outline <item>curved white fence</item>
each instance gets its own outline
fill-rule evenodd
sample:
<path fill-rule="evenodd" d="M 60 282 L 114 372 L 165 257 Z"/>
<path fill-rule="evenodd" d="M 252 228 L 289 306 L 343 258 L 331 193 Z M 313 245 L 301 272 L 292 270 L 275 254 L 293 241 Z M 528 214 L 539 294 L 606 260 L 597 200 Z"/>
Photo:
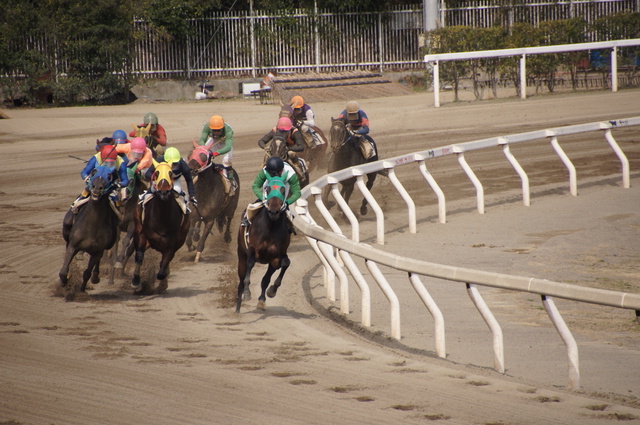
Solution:
<path fill-rule="evenodd" d="M 484 192 L 482 184 L 464 158 L 466 152 L 500 146 L 522 183 L 523 204 L 529 206 L 529 179 L 508 147 L 512 144 L 543 139 L 548 139 L 569 171 L 569 188 L 572 195 L 577 196 L 577 179 L 575 168 L 561 147 L 558 139 L 566 135 L 590 132 L 601 132 L 621 162 L 622 187 L 630 188 L 629 162 L 613 137 L 615 128 L 640 125 L 640 117 L 629 118 L 549 129 L 497 137 L 450 145 L 400 156 L 335 172 L 324 176 L 303 189 L 302 196 L 296 203 L 295 226 L 302 232 L 323 265 L 327 298 L 336 302 L 336 276 L 340 287 L 340 312 L 349 315 L 349 283 L 344 267 L 352 277 L 361 294 L 361 322 L 363 326 L 371 327 L 371 300 L 369 286 L 351 255 L 364 259 L 367 269 L 390 303 L 391 317 L 391 336 L 399 340 L 401 336 L 400 304 L 393 288 L 380 270 L 378 264 L 406 273 L 410 283 L 434 319 L 436 355 L 446 357 L 443 315 L 420 279 L 420 275 L 465 283 L 469 296 L 492 332 L 495 369 L 501 373 L 505 372 L 503 337 L 501 327 L 477 290 L 477 285 L 540 294 L 544 308 L 560 335 L 567 348 L 569 363 L 569 388 L 578 389 L 580 385 L 578 350 L 576 342 L 553 302 L 553 297 L 607 306 L 636 310 L 636 315 L 640 314 L 640 294 L 597 289 L 529 277 L 503 274 L 437 264 L 394 255 L 360 242 L 359 222 L 337 190 L 338 182 L 355 176 L 358 188 L 371 205 L 376 217 L 376 242 L 384 245 L 384 215 L 375 198 L 366 188 L 363 178 L 369 172 L 387 170 L 390 181 L 407 205 L 409 233 L 416 233 L 416 215 L 415 204 L 395 174 L 395 167 L 417 165 L 422 175 L 437 195 L 440 223 L 446 223 L 446 198 L 425 164 L 429 159 L 456 154 L 459 163 L 475 187 L 478 213 L 484 213 Z M 330 190 L 352 227 L 351 240 L 345 236 L 321 199 L 322 189 Z M 319 227 L 307 208 L 312 201 L 330 229 Z"/>

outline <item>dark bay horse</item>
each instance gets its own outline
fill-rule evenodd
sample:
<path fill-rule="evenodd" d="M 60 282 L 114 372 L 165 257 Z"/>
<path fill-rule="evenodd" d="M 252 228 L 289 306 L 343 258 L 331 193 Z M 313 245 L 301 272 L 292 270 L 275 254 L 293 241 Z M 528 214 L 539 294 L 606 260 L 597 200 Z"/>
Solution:
<path fill-rule="evenodd" d="M 273 177 L 266 182 L 263 205 L 251 219 L 251 225 L 247 227 L 240 227 L 238 234 L 238 274 L 239 280 L 236 309 L 238 314 L 243 300 L 251 300 L 251 294 L 249 289 L 251 272 L 256 263 L 268 264 L 268 268 L 261 281 L 261 293 L 257 308 L 265 311 L 266 293 L 271 299 L 275 296 L 290 262 L 287 252 L 290 242 L 289 226 L 285 211 L 286 207 L 285 199 L 287 194 L 286 187 L 282 177 Z M 269 287 L 272 276 L 277 269 L 281 269 L 273 285 Z"/>
<path fill-rule="evenodd" d="M 116 253 L 116 260 L 114 268 L 123 272 L 128 260 L 134 252 L 133 237 L 135 229 L 135 213 L 139 200 L 139 196 L 147 187 L 147 183 L 144 183 L 140 175 L 131 170 L 129 173 L 130 181 L 128 189 L 128 199 L 120 206 L 121 218 L 119 226 L 119 230 L 125 234 L 121 241 L 120 246 Z M 134 162 L 133 167 L 138 165 Z"/>
<path fill-rule="evenodd" d="M 359 141 L 354 137 L 350 135 L 345 123 L 341 120 L 332 119 L 332 123 L 330 131 L 330 154 L 327 172 L 331 173 L 346 168 L 378 160 L 377 155 L 370 159 L 366 160 L 361 150 Z M 357 178 L 353 177 L 341 182 L 341 188 L 340 193 L 348 204 Z M 367 178 L 366 185 L 367 189 L 371 189 L 378 173 L 385 174 L 384 172 L 376 172 L 367 174 Z M 322 198 L 328 209 L 332 207 L 334 202 L 328 202 L 328 187 L 323 191 Z M 361 215 L 366 215 L 367 211 L 367 201 L 366 198 L 362 200 L 360 210 Z M 367 134 L 366 138 L 371 139 Z"/>
<path fill-rule="evenodd" d="M 146 199 L 144 206 L 139 203 L 134 217 L 135 221 L 134 244 L 136 253 L 135 258 L 135 267 L 132 282 L 132 288 L 138 293 L 146 293 L 148 289 L 141 284 L 140 274 L 145 252 L 148 248 L 152 248 L 161 253 L 162 257 L 156 279 L 157 279 L 156 292 L 161 293 L 167 289 L 167 277 L 169 273 L 169 265 L 178 249 L 184 244 L 190 225 L 189 215 L 177 201 L 173 189 L 173 177 L 170 165 L 164 162 L 159 163 L 154 160 L 155 171 L 152 177 L 152 185 L 157 190 Z"/>
<path fill-rule="evenodd" d="M 208 236 L 215 222 L 219 231 L 224 234 L 224 241 L 229 243 L 231 239 L 230 225 L 236 210 L 240 194 L 240 184 L 237 174 L 234 172 L 238 186 L 232 194 L 228 193 L 223 179 L 227 179 L 220 173 L 225 172 L 222 166 L 212 163 L 210 157 L 210 152 L 206 146 L 197 146 L 190 155 L 188 163 L 194 177 L 195 194 L 198 201 L 197 214 L 192 214 L 192 224 L 187 237 L 186 242 L 190 252 L 193 248 L 193 242 L 197 242 L 195 262 L 198 262 L 205 245 Z M 200 236 L 200 223 L 204 223 L 204 227 Z"/>
<path fill-rule="evenodd" d="M 300 164 L 298 168 L 302 169 L 302 174 L 293 165 L 294 158 L 290 157 L 288 153 L 287 141 L 282 137 L 277 134 L 265 147 L 265 155 L 263 161 L 263 167 L 268 159 L 274 156 L 279 157 L 290 164 L 298 176 L 301 188 L 305 187 L 309 182 L 309 171 L 305 165 Z M 302 158 L 301 154 L 298 158 Z"/>
<path fill-rule="evenodd" d="M 71 210 L 66 213 L 63 223 L 63 237 L 66 243 L 66 251 L 62 267 L 59 273 L 60 282 L 63 287 L 67 285 L 69 277 L 69 265 L 77 253 L 81 251 L 88 253 L 90 257 L 87 268 L 83 273 L 80 291 L 84 293 L 89 277 L 92 283 L 99 283 L 100 279 L 99 272 L 99 267 L 104 251 L 111 249 L 117 240 L 118 232 L 118 218 L 111 206 L 109 200 L 109 194 L 114 188 L 113 169 L 106 166 L 98 166 L 93 170 L 89 185 L 90 195 L 90 200 L 80 208 L 75 218 Z"/>

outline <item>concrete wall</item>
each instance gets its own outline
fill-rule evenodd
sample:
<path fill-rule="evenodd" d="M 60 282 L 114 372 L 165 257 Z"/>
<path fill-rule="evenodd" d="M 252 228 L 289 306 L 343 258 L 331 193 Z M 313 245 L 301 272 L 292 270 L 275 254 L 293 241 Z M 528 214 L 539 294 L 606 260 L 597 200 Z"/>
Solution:
<path fill-rule="evenodd" d="M 139 85 L 133 87 L 131 91 L 135 94 L 138 99 L 157 100 L 195 100 L 195 93 L 201 91 L 200 80 L 186 81 L 174 80 L 176 81 L 146 81 Z M 213 85 L 213 91 L 225 92 L 227 98 L 232 95 L 241 96 L 239 89 L 239 84 L 246 83 L 258 83 L 263 79 L 242 78 L 244 79 L 217 79 L 206 82 L 207 86 Z"/>
<path fill-rule="evenodd" d="M 177 80 L 173 81 L 148 81 L 134 87 L 131 91 L 136 95 L 138 99 L 157 100 L 194 100 L 196 92 L 200 91 L 200 80 L 184 81 Z M 228 97 L 232 96 L 241 97 L 241 83 L 259 83 L 263 78 L 229 78 L 227 79 L 216 79 L 208 80 L 207 85 L 213 85 L 213 92 L 224 92 L 224 97 Z M 396 82 L 406 75 L 417 74 L 424 74 L 424 71 L 406 71 L 404 72 L 393 72 L 383 73 L 384 77 Z"/>

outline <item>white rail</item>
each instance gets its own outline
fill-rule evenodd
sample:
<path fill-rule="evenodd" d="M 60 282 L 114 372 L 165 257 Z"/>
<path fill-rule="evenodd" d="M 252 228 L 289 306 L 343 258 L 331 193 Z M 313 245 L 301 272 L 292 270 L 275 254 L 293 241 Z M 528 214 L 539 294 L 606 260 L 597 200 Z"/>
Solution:
<path fill-rule="evenodd" d="M 520 95 L 522 99 L 526 99 L 526 56 L 529 55 L 551 53 L 557 53 L 588 50 L 611 49 L 611 91 L 616 92 L 618 88 L 617 67 L 617 47 L 627 47 L 640 45 L 640 39 L 630 39 L 602 42 L 569 44 L 563 45 L 506 49 L 482 51 L 439 54 L 430 54 L 424 56 L 424 62 L 433 66 L 433 77 L 434 107 L 440 107 L 440 92 L 439 65 L 440 61 L 461 60 L 517 56 L 521 56 L 520 65 Z"/>
<path fill-rule="evenodd" d="M 394 172 L 395 167 L 417 164 L 428 183 L 437 194 L 441 223 L 445 223 L 446 211 L 445 198 L 433 176 L 426 169 L 426 160 L 448 155 L 457 155 L 461 166 L 475 185 L 479 214 L 484 212 L 483 185 L 463 158 L 465 152 L 500 146 L 522 182 L 524 206 L 529 206 L 529 179 L 509 149 L 510 144 L 545 139 L 549 139 L 570 172 L 570 192 L 577 195 L 576 175 L 572 163 L 560 148 L 559 139 L 566 135 L 600 131 L 622 163 L 622 187 L 630 188 L 629 164 L 627 158 L 614 139 L 612 129 L 640 125 L 640 116 L 543 130 L 484 139 L 417 152 L 338 171 L 322 177 L 303 189 L 302 196 L 297 202 L 294 224 L 306 237 L 323 266 L 328 300 L 337 301 L 333 279 L 338 276 L 340 283 L 340 309 L 343 314 L 350 314 L 348 278 L 336 256 L 340 258 L 361 291 L 361 324 L 366 327 L 371 326 L 371 306 L 369 286 L 351 256 L 355 255 L 365 260 L 367 270 L 382 290 L 390 305 L 392 338 L 401 339 L 400 304 L 393 288 L 377 265 L 382 265 L 406 273 L 409 281 L 435 320 L 436 354 L 446 358 L 444 320 L 436 304 L 420 281 L 419 275 L 465 283 L 470 297 L 493 334 L 495 370 L 503 373 L 505 369 L 502 333 L 500 326 L 477 290 L 476 285 L 539 294 L 545 310 L 565 343 L 569 360 L 569 387 L 577 390 L 580 386 L 577 346 L 570 331 L 552 301 L 552 297 L 626 309 L 636 310 L 636 315 L 640 315 L 640 294 L 597 289 L 523 276 L 516 276 L 437 264 L 394 255 L 360 242 L 360 227 L 352 224 L 352 237 L 348 240 L 321 200 L 322 188 L 328 185 L 335 189 L 337 183 L 355 176 L 361 178 L 365 174 L 386 169 L 393 178 L 389 179 L 409 208 L 408 229 L 415 233 L 415 205 Z M 376 208 L 376 240 L 384 245 L 384 216 L 370 191 L 358 186 Z M 318 226 L 308 210 L 308 198 L 313 198 L 317 210 L 330 227 L 330 231 Z M 345 202 L 340 202 L 339 190 L 331 190 L 333 196 L 337 198 L 339 207 L 346 213 L 349 208 Z"/>

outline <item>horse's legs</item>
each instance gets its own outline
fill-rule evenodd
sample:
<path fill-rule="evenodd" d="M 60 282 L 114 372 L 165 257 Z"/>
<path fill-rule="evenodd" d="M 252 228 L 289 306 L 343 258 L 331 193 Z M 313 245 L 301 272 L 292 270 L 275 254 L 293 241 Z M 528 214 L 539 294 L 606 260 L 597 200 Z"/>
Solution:
<path fill-rule="evenodd" d="M 85 292 L 87 283 L 90 277 L 92 278 L 92 283 L 97 283 L 99 282 L 99 275 L 97 281 L 95 282 L 95 278 L 97 274 L 99 274 L 99 266 L 101 259 L 103 255 L 103 250 L 99 254 L 91 255 L 89 260 L 87 269 L 83 272 L 83 276 L 82 283 L 80 288 L 80 292 Z"/>
<path fill-rule="evenodd" d="M 170 273 L 169 269 L 169 265 L 171 261 L 175 255 L 175 251 L 172 249 L 166 249 L 162 254 L 162 258 L 160 264 L 159 271 L 156 277 L 157 283 L 156 292 L 159 293 L 164 292 L 167 288 L 167 277 Z"/>
<path fill-rule="evenodd" d="M 377 176 L 377 173 L 369 173 L 371 174 L 367 174 L 367 181 L 366 186 L 368 190 L 372 190 L 371 189 Z M 365 197 L 362 202 L 360 209 L 361 216 L 362 215 L 366 215 L 368 211 L 367 206 L 367 201 L 366 197 Z"/>
<path fill-rule="evenodd" d="M 243 283 L 244 288 L 242 296 L 244 300 L 251 300 L 251 295 L 249 287 L 250 285 L 250 276 L 253 269 L 256 263 L 255 254 L 252 249 L 249 249 L 247 254 L 245 266 L 245 273 Z"/>
<path fill-rule="evenodd" d="M 232 239 L 231 234 L 231 219 L 233 212 L 230 214 L 226 212 L 217 218 L 217 223 L 219 231 L 224 234 L 224 243 L 230 243 Z"/>
<path fill-rule="evenodd" d="M 347 204 L 349 203 L 350 196 L 352 195 L 354 188 L 354 182 L 350 181 L 346 182 L 343 182 L 342 187 L 340 192 L 344 199 Z"/>
<path fill-rule="evenodd" d="M 124 275 L 124 270 L 128 261 L 130 257 L 133 253 L 135 248 L 133 242 L 133 237 L 134 229 L 132 225 L 131 227 L 127 232 L 125 236 L 122 240 L 121 248 L 118 254 L 117 261 L 114 267 L 121 270 Z"/>
<path fill-rule="evenodd" d="M 246 252 L 239 248 L 238 251 L 238 275 L 239 281 L 237 295 L 236 309 L 236 313 L 240 312 L 245 286 L 244 285 L 247 270 L 246 259 Z M 250 298 L 250 292 L 249 295 Z"/>
<path fill-rule="evenodd" d="M 144 249 L 138 248 L 137 247 L 135 255 L 135 265 L 131 285 L 134 290 L 137 291 L 141 289 L 140 276 L 140 272 L 141 268 L 144 258 Z"/>
<path fill-rule="evenodd" d="M 213 219 L 211 222 L 205 223 L 204 230 L 196 249 L 195 262 L 198 262 L 202 253 L 204 249 L 205 243 L 210 232 L 214 224 L 214 223 Z"/>
<path fill-rule="evenodd" d="M 68 283 L 69 266 L 75 255 L 80 251 L 69 244 L 67 245 L 65 256 L 62 267 L 59 273 L 60 282 L 63 287 Z"/>
<path fill-rule="evenodd" d="M 277 269 L 270 263 L 268 266 L 267 270 L 261 281 L 261 294 L 258 301 L 257 308 L 261 310 L 266 310 L 265 301 L 266 303 L 266 298 L 265 294 L 271 280 L 272 276 Z"/>
<path fill-rule="evenodd" d="M 272 298 L 276 296 L 277 291 L 281 284 L 283 278 L 286 271 L 290 265 L 290 261 L 289 257 L 285 254 L 281 260 L 281 269 L 273 285 L 268 288 L 267 293 L 267 297 Z"/>

